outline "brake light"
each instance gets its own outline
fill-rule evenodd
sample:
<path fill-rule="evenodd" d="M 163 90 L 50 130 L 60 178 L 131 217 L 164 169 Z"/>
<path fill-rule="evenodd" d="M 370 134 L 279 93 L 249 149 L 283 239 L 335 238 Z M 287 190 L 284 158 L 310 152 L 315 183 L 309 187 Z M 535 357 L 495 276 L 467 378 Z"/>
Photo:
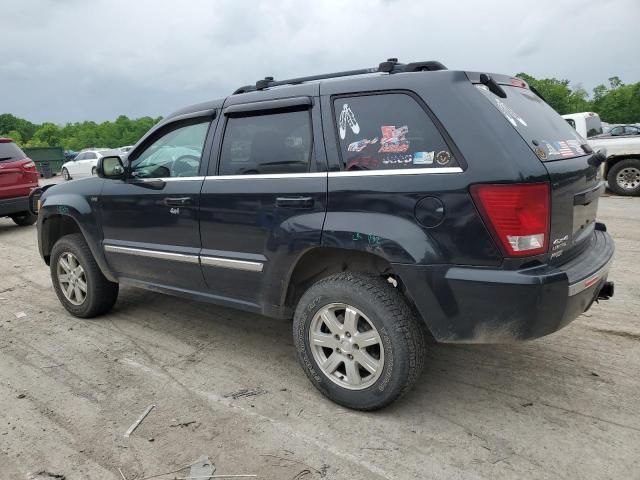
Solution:
<path fill-rule="evenodd" d="M 536 255 L 547 251 L 549 236 L 550 204 L 550 190 L 548 182 L 539 184 L 481 185 L 475 185 L 470 188 L 472 196 L 485 221 L 507 255 L 516 257 Z"/>
<path fill-rule="evenodd" d="M 529 88 L 527 82 L 521 79 L 516 77 L 512 77 L 511 80 L 511 85 L 515 87 L 524 88 Z"/>
<path fill-rule="evenodd" d="M 23 169 L 28 170 L 35 169 L 36 166 L 34 162 L 29 162 L 22 165 Z"/>

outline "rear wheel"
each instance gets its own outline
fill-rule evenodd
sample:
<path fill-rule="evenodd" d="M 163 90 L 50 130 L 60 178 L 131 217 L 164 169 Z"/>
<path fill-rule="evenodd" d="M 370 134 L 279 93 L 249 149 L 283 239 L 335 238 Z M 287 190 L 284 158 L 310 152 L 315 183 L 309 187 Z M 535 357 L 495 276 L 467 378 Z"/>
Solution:
<path fill-rule="evenodd" d="M 617 194 L 629 196 L 640 195 L 640 159 L 626 159 L 614 164 L 609 170 L 607 177 L 609 188 Z"/>
<path fill-rule="evenodd" d="M 60 302 L 72 315 L 83 318 L 91 318 L 108 312 L 117 301 L 119 284 L 111 282 L 102 274 L 82 234 L 72 234 L 60 238 L 55 244 L 51 252 L 50 269 L 53 285 Z"/>
<path fill-rule="evenodd" d="M 63 168 L 62 171 L 62 175 L 65 181 L 66 180 L 70 180 L 71 178 L 67 169 L 65 168 Z"/>
<path fill-rule="evenodd" d="M 411 389 L 418 377 L 424 363 L 425 353 L 425 343 L 421 326 L 402 294 L 378 276 L 353 273 L 340 273 L 321 280 L 312 286 L 301 298 L 294 317 L 294 341 L 302 367 L 314 386 L 330 399 L 346 407 L 362 410 L 373 410 L 385 407 Z"/>
<path fill-rule="evenodd" d="M 37 220 L 37 215 L 35 215 L 30 212 L 21 212 L 21 213 L 10 216 L 15 223 L 20 226 L 29 226 L 34 224 Z"/>

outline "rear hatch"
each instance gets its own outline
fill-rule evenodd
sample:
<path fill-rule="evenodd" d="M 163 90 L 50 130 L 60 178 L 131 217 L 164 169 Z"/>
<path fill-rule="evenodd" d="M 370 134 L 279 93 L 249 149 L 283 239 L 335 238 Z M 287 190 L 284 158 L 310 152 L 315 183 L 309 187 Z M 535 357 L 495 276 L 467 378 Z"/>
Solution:
<path fill-rule="evenodd" d="M 550 263 L 562 263 L 574 257 L 587 247 L 594 231 L 599 197 L 604 190 L 604 184 L 599 177 L 599 160 L 584 139 L 554 110 L 522 80 L 500 75 L 482 76 L 478 73 L 468 73 L 469 78 L 493 106 L 498 109 L 531 149 L 538 161 L 542 162 L 549 175 L 551 194 L 550 236 L 548 254 Z"/>
<path fill-rule="evenodd" d="M 8 139 L 0 139 L 0 199 L 28 196 L 32 188 L 38 185 L 38 175 L 35 164 L 28 158 L 17 145 Z"/>

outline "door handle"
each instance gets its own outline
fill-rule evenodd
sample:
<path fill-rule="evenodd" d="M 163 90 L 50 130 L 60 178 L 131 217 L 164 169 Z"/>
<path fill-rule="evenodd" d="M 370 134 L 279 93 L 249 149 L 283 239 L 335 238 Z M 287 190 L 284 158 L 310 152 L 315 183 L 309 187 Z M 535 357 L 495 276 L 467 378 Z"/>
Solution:
<path fill-rule="evenodd" d="M 166 197 L 164 200 L 164 204 L 167 206 L 178 207 L 182 207 L 190 205 L 192 201 L 191 197 Z"/>
<path fill-rule="evenodd" d="M 311 208 L 314 203 L 314 199 L 311 197 L 276 197 L 276 207 L 293 208 Z"/>

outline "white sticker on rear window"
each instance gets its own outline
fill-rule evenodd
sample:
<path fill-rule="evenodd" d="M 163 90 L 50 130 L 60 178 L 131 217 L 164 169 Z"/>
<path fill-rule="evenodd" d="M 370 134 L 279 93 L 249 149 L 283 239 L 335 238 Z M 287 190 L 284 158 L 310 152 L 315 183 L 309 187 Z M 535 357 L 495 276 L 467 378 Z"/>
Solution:
<path fill-rule="evenodd" d="M 524 119 L 517 114 L 513 109 L 501 101 L 497 98 L 494 99 L 499 109 L 514 127 L 518 126 L 518 122 L 524 126 L 528 126 Z"/>
<path fill-rule="evenodd" d="M 339 121 L 339 131 L 340 137 L 343 141 L 346 138 L 347 124 L 355 135 L 359 134 L 360 128 L 354 114 L 350 108 L 348 104 L 345 103 L 340 114 Z"/>

